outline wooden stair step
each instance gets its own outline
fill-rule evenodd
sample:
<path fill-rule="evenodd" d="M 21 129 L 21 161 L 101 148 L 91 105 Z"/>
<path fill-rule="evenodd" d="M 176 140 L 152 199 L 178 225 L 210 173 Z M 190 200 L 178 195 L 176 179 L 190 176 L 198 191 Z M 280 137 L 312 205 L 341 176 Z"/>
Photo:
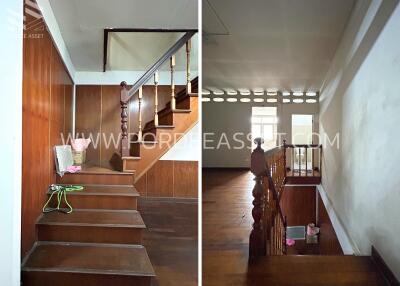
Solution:
<path fill-rule="evenodd" d="M 159 125 L 157 126 L 173 126 L 174 124 L 174 114 L 185 113 L 189 113 L 192 111 L 189 109 L 176 109 L 172 110 L 172 109 L 168 107 L 158 112 L 158 119 Z M 155 127 L 155 123 L 154 119 L 145 124 L 144 130 L 147 130 Z"/>
<path fill-rule="evenodd" d="M 159 129 L 172 129 L 176 126 L 172 125 L 160 125 L 156 126 L 153 126 L 143 130 L 143 133 L 151 132 L 156 130 Z"/>
<path fill-rule="evenodd" d="M 97 209 L 120 210 L 137 210 L 137 200 L 140 195 L 134 186 L 118 185 L 83 185 L 84 189 L 83 191 L 69 192 L 67 198 L 72 207 L 76 209 Z M 56 207 L 57 203 L 57 199 L 54 197 L 50 203 L 50 207 Z M 66 205 L 62 203 L 61 207 L 66 207 Z M 50 196 L 51 190 L 46 193 Z"/>
<path fill-rule="evenodd" d="M 130 155 L 137 158 L 139 157 L 139 159 L 141 154 L 140 150 L 143 148 L 155 148 L 158 143 L 158 141 L 152 140 L 154 141 L 145 140 L 147 141 L 141 140 L 143 141 L 132 142 L 130 145 Z M 147 139 L 145 135 L 145 139 Z M 153 137 L 155 136 L 150 136 Z M 153 139 L 155 138 L 150 138 Z"/>
<path fill-rule="evenodd" d="M 81 171 L 74 173 L 67 173 L 61 177 L 57 174 L 56 182 L 59 184 L 91 184 L 114 185 L 133 185 L 134 179 L 134 172 L 121 172 L 99 167 L 93 166 L 87 165 L 89 166 L 83 166 Z"/>
<path fill-rule="evenodd" d="M 263 281 L 263 283 L 270 283 L 273 285 L 365 285 L 386 285 L 383 277 L 377 269 L 371 257 L 365 256 L 325 256 L 321 255 L 317 256 L 309 255 L 285 255 L 283 256 L 274 256 L 264 257 L 252 264 L 248 271 L 250 279 L 255 281 L 247 281 L 255 285 L 260 285 L 256 281 Z"/>
<path fill-rule="evenodd" d="M 151 126 L 143 130 L 143 139 L 146 140 L 155 140 L 158 138 L 157 134 L 158 132 L 162 132 L 162 130 L 171 130 L 175 128 L 175 126 L 173 125 L 159 125 L 157 126 Z"/>
<path fill-rule="evenodd" d="M 172 113 L 189 113 L 192 111 L 189 109 L 179 109 L 177 108 L 173 110 L 170 108 L 166 108 L 158 112 L 159 118 Z"/>
<path fill-rule="evenodd" d="M 85 210 L 75 209 L 72 213 L 68 214 L 57 212 L 46 213 L 41 215 L 37 221 L 38 239 L 42 241 L 84 242 L 97 243 L 111 243 L 134 244 L 141 243 L 142 235 L 142 230 L 145 229 L 145 225 L 139 212 L 132 210 L 126 210 L 122 211 L 114 210 Z"/>
<path fill-rule="evenodd" d="M 144 246 L 134 245 L 123 245 L 80 243 L 48 242 L 37 242 L 30 254 L 24 261 L 22 267 L 22 284 L 25 286 L 51 286 L 55 285 L 60 286 L 80 285 L 91 286 L 107 286 L 112 285 L 125 286 L 129 285 L 146 286 L 150 286 L 152 278 L 155 274 Z"/>

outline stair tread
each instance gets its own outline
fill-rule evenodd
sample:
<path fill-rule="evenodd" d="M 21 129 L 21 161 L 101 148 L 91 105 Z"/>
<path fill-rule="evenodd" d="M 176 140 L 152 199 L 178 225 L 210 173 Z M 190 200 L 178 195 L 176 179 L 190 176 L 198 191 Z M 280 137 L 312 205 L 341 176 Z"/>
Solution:
<path fill-rule="evenodd" d="M 155 276 L 154 270 L 144 247 L 139 245 L 125 245 L 109 244 L 87 243 L 46 242 L 37 242 L 31 253 L 23 263 L 22 267 L 22 271 L 44 271 L 78 273 L 101 274 L 127 275 L 136 276 Z"/>
<path fill-rule="evenodd" d="M 126 157 L 121 157 L 123 161 L 124 160 L 139 160 L 142 158 L 138 156 L 124 156 Z"/>
<path fill-rule="evenodd" d="M 352 256 L 348 255 L 336 256 L 314 255 L 284 255 L 282 256 L 270 256 L 261 258 L 252 268 L 253 272 L 263 275 L 268 275 L 268 273 L 275 273 L 279 272 L 280 274 L 285 273 L 295 274 L 314 273 L 331 273 L 332 271 L 345 273 L 352 272 L 375 272 L 375 266 L 370 256 Z M 290 265 L 296 265 L 296 267 L 290 267 Z"/>
<path fill-rule="evenodd" d="M 122 172 L 101 167 L 92 165 L 84 165 L 83 167 L 82 165 L 82 170 L 75 173 L 65 173 L 64 177 L 65 176 L 72 176 L 82 174 L 104 175 L 122 175 L 127 176 L 132 175 L 135 173 L 133 172 Z"/>
<path fill-rule="evenodd" d="M 161 115 L 162 115 L 170 113 L 190 113 L 191 111 L 191 109 L 183 109 L 177 108 L 173 110 L 168 107 L 158 112 L 159 117 Z"/>
<path fill-rule="evenodd" d="M 147 128 L 146 127 L 143 131 L 143 133 L 147 133 L 145 132 L 156 129 L 172 129 L 176 127 L 173 125 L 159 125 L 157 126 L 151 126 Z"/>
<path fill-rule="evenodd" d="M 251 264 L 247 269 L 248 285 L 331 285 L 371 285 L 380 286 L 387 285 L 384 278 L 377 269 L 371 257 L 367 256 L 351 256 L 347 255 L 337 256 L 313 255 L 286 255 L 282 256 L 273 256 L 263 257 Z"/>
<path fill-rule="evenodd" d="M 84 226 L 107 227 L 118 227 L 141 228 L 145 228 L 145 225 L 139 212 L 135 210 L 113 210 L 75 209 L 72 213 L 68 214 L 57 212 L 53 212 L 42 214 L 37 221 L 37 225 L 52 225 L 75 226 Z"/>
<path fill-rule="evenodd" d="M 151 145 L 158 144 L 158 141 L 151 141 L 148 140 L 144 141 L 135 141 L 130 144 L 146 144 Z"/>
<path fill-rule="evenodd" d="M 84 189 L 83 191 L 79 191 L 73 192 L 68 193 L 68 196 L 86 196 L 90 195 L 103 196 L 122 196 L 137 197 L 141 195 L 139 193 L 134 186 L 120 185 L 87 185 L 83 184 Z M 47 190 L 47 194 L 51 194 L 51 190 Z"/>

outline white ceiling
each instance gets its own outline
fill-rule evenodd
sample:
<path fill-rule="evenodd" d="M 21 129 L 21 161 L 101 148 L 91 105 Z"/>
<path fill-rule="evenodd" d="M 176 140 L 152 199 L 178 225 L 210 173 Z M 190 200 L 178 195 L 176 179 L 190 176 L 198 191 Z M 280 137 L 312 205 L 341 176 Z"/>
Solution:
<path fill-rule="evenodd" d="M 354 0 L 255 0 L 251 1 L 235 0 L 203 0 L 203 87 L 211 89 L 262 89 L 304 91 L 311 90 L 318 91 L 322 84 L 354 5 Z"/>
<path fill-rule="evenodd" d="M 196 0 L 89 0 L 49 0 L 54 14 L 74 66 L 77 71 L 102 71 L 103 65 L 103 28 L 145 28 L 182 29 L 197 29 L 198 9 L 198 5 Z M 132 53 L 137 55 L 139 51 L 147 48 L 139 42 L 132 46 Z M 159 46 L 159 50 L 152 48 L 153 53 L 158 53 L 157 57 L 161 56 L 169 47 L 165 49 L 165 47 L 156 43 L 155 46 Z M 136 62 L 131 62 L 130 69 L 137 70 L 144 63 L 139 61 L 136 68 Z"/>
<path fill-rule="evenodd" d="M 124 71 L 135 70 L 144 71 L 149 69 L 153 63 L 154 63 L 177 41 L 185 34 L 183 33 L 147 32 L 127 32 L 113 32 L 109 34 L 109 38 L 107 66 L 107 70 L 113 70 Z M 180 71 L 186 71 L 186 46 L 183 46 L 175 55 L 175 70 Z M 190 63 L 191 70 L 197 70 L 197 56 L 198 36 L 196 33 L 192 38 L 192 47 L 190 55 L 191 59 Z M 168 61 L 159 69 L 164 70 L 170 70 L 170 62 Z"/>

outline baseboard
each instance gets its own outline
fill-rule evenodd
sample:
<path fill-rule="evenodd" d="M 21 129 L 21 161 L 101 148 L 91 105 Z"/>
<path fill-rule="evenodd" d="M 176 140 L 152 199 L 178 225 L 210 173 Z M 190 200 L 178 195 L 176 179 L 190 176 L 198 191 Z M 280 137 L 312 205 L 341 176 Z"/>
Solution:
<path fill-rule="evenodd" d="M 371 251 L 371 256 L 377 267 L 381 273 L 385 278 L 387 281 L 388 285 L 393 286 L 400 286 L 400 283 L 385 262 L 373 245 Z"/>
<path fill-rule="evenodd" d="M 321 184 L 317 185 L 317 189 L 325 206 L 325 208 L 328 214 L 340 244 L 344 254 L 348 255 L 361 254 L 356 246 L 352 241 L 346 230 L 336 213 L 330 200 Z"/>

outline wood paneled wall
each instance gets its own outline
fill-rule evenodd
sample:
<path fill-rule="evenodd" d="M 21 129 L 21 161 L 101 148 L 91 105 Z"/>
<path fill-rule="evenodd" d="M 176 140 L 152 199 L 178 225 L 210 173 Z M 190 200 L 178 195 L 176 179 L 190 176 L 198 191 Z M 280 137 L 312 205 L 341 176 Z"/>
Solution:
<path fill-rule="evenodd" d="M 120 85 L 78 85 L 76 88 L 76 133 L 78 137 L 93 138 L 94 144 L 91 144 L 87 152 L 87 162 L 101 167 L 110 168 L 109 161 L 114 153 L 119 151 L 119 143 L 118 141 L 121 130 Z M 147 85 L 143 89 L 142 112 L 142 127 L 148 122 L 154 119 L 154 86 Z M 128 129 L 131 134 L 138 130 L 138 113 L 137 96 L 129 102 L 128 113 Z M 163 109 L 170 100 L 171 92 L 170 86 L 158 86 L 159 110 Z M 176 86 L 176 92 L 179 92 L 185 86 Z M 115 140 L 110 139 L 111 134 Z"/>
<path fill-rule="evenodd" d="M 142 196 L 153 197 L 164 197 L 187 198 L 198 198 L 198 161 L 181 161 L 159 160 L 139 179 L 135 186 Z"/>
<path fill-rule="evenodd" d="M 60 133 L 66 134 L 71 132 L 71 113 L 73 84 L 44 24 L 37 26 L 35 30 L 26 31 L 24 36 L 23 81 L 23 139 L 22 164 L 22 258 L 29 251 L 36 239 L 35 222 L 39 215 L 45 202 L 48 185 L 55 182 L 54 161 L 52 146 L 62 144 Z"/>

